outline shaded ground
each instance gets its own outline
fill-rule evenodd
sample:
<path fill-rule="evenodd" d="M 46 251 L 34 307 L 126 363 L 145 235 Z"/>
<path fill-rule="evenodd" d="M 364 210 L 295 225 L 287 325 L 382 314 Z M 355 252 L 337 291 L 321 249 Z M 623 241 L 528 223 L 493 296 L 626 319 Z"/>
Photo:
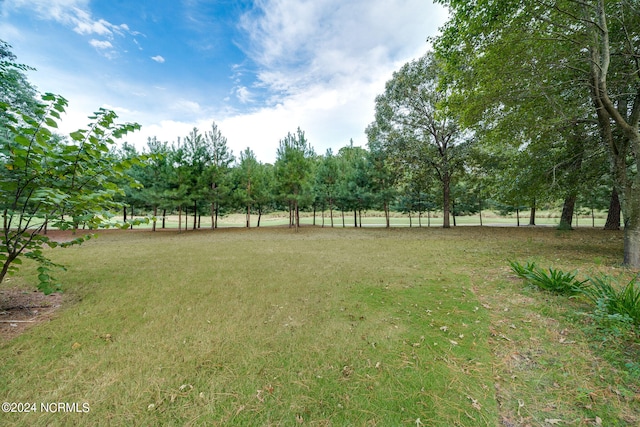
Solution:
<path fill-rule="evenodd" d="M 27 329 L 40 323 L 49 321 L 52 315 L 61 305 L 63 296 L 58 293 L 47 295 L 35 290 L 28 290 L 3 286 L 0 292 L 0 342 L 6 341 L 16 337 Z M 70 231 L 50 230 L 47 234 L 51 239 L 60 242 L 72 241 L 76 236 Z"/>
<path fill-rule="evenodd" d="M 62 300 L 62 295 L 57 293 L 46 295 L 38 291 L 27 291 L 20 289 L 4 289 L 0 291 L 0 342 L 12 339 L 30 327 L 37 324 L 48 321 L 53 313 L 60 307 Z"/>

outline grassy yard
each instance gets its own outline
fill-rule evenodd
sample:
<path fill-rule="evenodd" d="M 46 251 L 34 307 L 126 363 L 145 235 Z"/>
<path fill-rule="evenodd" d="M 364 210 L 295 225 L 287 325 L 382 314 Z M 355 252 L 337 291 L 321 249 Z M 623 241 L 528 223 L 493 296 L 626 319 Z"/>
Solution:
<path fill-rule="evenodd" d="M 621 273 L 622 233 L 583 228 L 568 233 L 549 228 L 458 227 L 447 231 L 437 228 L 354 229 L 302 227 L 298 233 L 286 228 L 226 229 L 191 232 L 109 231 L 79 247 L 51 250 L 52 259 L 69 267 L 58 275 L 65 285 L 64 304 L 51 321 L 37 325 L 16 338 L 0 342 L 0 394 L 5 402 L 36 403 L 37 413 L 0 413 L 0 425 L 51 426 L 86 425 L 109 426 L 202 425 L 225 426 L 548 426 L 623 426 L 640 424 L 640 369 L 624 362 L 640 354 L 637 347 L 621 349 L 592 332 L 582 301 L 551 295 L 527 286 L 511 274 L 507 260 L 534 260 L 540 265 L 586 273 Z M 76 403 L 80 412 L 43 413 L 40 404 L 55 402 Z M 28 265 L 5 286 L 26 287 L 35 279 L 33 266 Z"/>

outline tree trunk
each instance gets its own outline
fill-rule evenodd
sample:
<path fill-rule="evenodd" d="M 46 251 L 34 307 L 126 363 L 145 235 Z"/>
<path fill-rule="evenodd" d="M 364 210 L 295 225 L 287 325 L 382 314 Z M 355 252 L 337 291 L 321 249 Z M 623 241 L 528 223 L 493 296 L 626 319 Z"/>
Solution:
<path fill-rule="evenodd" d="M 165 229 L 166 227 L 166 209 L 163 209 L 162 225 L 162 229 Z"/>
<path fill-rule="evenodd" d="M 329 206 L 330 210 L 330 216 L 331 228 L 335 227 L 334 226 L 333 209 L 331 201 Z"/>
<path fill-rule="evenodd" d="M 192 229 L 195 230 L 196 230 L 197 222 L 196 224 L 197 218 L 197 202 L 198 201 L 194 200 L 194 204 L 193 209 L 194 207 L 193 216 L 193 225 Z"/>
<path fill-rule="evenodd" d="M 390 214 L 389 205 L 387 201 L 385 201 L 384 204 L 384 209 L 386 221 L 386 227 L 387 229 L 390 228 Z"/>
<path fill-rule="evenodd" d="M 452 201 L 452 210 L 453 226 L 455 227 L 457 226 L 456 221 L 456 214 L 455 205 L 455 201 Z"/>
<path fill-rule="evenodd" d="M 211 228 L 214 229 L 215 229 L 215 204 L 213 201 L 211 204 L 210 216 L 211 214 Z"/>
<path fill-rule="evenodd" d="M 123 221 L 126 222 L 127 220 L 127 210 L 126 206 L 123 206 Z"/>
<path fill-rule="evenodd" d="M 1 270 L 0 271 L 0 283 L 2 283 L 7 273 L 10 266 L 17 257 L 17 255 L 12 253 L 11 254 L 7 254 L 7 259 L 5 260 Z"/>
<path fill-rule="evenodd" d="M 354 214 L 354 226 L 356 229 L 358 225 L 357 216 L 357 211 L 355 208 L 353 212 Z"/>
<path fill-rule="evenodd" d="M 517 223 L 517 227 L 520 227 L 520 221 L 519 208 L 516 208 L 516 213 Z"/>
<path fill-rule="evenodd" d="M 615 186 L 612 190 L 606 223 L 605 222 L 604 230 L 620 230 L 620 220 L 621 208 L 617 190 L 616 191 Z"/>
<path fill-rule="evenodd" d="M 288 205 L 289 211 L 289 227 L 290 229 L 293 225 L 293 208 L 292 203 L 293 202 L 289 201 L 289 207 Z"/>
<path fill-rule="evenodd" d="M 575 205 L 577 197 L 576 195 L 568 195 L 564 201 L 563 208 L 560 220 L 560 224 L 558 226 L 558 230 L 572 230 L 572 223 Z"/>
<path fill-rule="evenodd" d="M 257 226 L 259 229 L 260 225 L 261 217 L 262 213 L 262 210 L 259 206 L 258 209 L 258 215 Z"/>
<path fill-rule="evenodd" d="M 535 197 L 534 199 L 531 206 L 530 212 L 529 225 L 531 226 L 535 226 L 536 208 L 536 202 Z"/>
<path fill-rule="evenodd" d="M 181 228 L 182 214 L 182 210 L 180 205 L 179 208 L 179 215 L 178 230 L 179 234 L 181 232 Z"/>
<path fill-rule="evenodd" d="M 247 204 L 246 211 L 246 228 L 250 228 L 250 217 L 251 213 L 250 208 L 250 204 Z"/>
<path fill-rule="evenodd" d="M 450 179 L 449 174 L 445 172 L 442 180 L 443 188 L 443 228 L 450 228 Z"/>
<path fill-rule="evenodd" d="M 629 267 L 637 269 L 640 265 L 640 228 L 633 229 L 630 227 L 625 226 L 624 235 L 624 264 Z"/>
<path fill-rule="evenodd" d="M 636 170 L 640 169 L 640 133 L 638 129 L 638 121 L 640 116 L 634 112 L 629 115 L 628 106 L 616 108 L 614 101 L 610 98 L 607 86 L 607 76 L 611 62 L 611 49 L 605 4 L 604 0 L 598 0 L 597 7 L 590 9 L 586 3 L 583 7 L 585 11 L 595 10 L 596 14 L 594 24 L 590 26 L 592 42 L 589 47 L 591 59 L 591 89 L 602 137 L 609 147 L 613 175 L 618 189 L 625 226 L 624 251 L 624 263 L 628 266 L 634 268 L 640 268 L 640 175 L 636 174 L 633 178 L 627 175 L 627 162 L 629 155 L 633 154 Z M 612 138 L 611 122 L 615 123 L 623 135 L 622 138 Z M 632 101 L 635 110 L 640 99 L 637 93 Z"/>
<path fill-rule="evenodd" d="M 157 206 L 154 206 L 153 215 L 152 231 L 156 231 L 157 213 Z"/>

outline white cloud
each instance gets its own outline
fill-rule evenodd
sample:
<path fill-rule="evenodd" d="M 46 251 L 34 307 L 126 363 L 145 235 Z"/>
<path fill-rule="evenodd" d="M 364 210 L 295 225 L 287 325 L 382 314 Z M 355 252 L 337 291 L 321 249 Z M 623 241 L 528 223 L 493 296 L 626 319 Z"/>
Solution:
<path fill-rule="evenodd" d="M 235 89 L 235 93 L 237 98 L 241 103 L 245 104 L 252 101 L 253 97 L 250 91 L 244 86 L 240 86 Z"/>
<path fill-rule="evenodd" d="M 126 137 L 142 149 L 147 138 L 155 136 L 164 141 L 172 142 L 187 135 L 194 126 L 205 132 L 215 120 L 236 154 L 248 147 L 252 148 L 261 161 L 274 162 L 278 141 L 300 126 L 317 152 L 321 154 L 331 147 L 335 150 L 348 144 L 351 137 L 356 145 L 366 145 L 365 127 L 373 120 L 375 96 L 384 91 L 384 84 L 403 63 L 427 51 L 426 37 L 434 34 L 446 18 L 445 8 L 421 0 L 255 0 L 256 9 L 244 15 L 239 25 L 247 38 L 236 40 L 249 58 L 230 65 L 232 88 L 225 88 L 228 101 L 241 111 L 214 104 L 222 99 L 202 98 L 202 88 L 191 88 L 185 80 L 176 89 L 170 80 L 149 81 L 144 84 L 122 81 L 121 74 L 104 72 L 76 76 L 69 72 L 57 74 L 45 66 L 38 66 L 41 81 L 48 79 L 41 87 L 64 94 L 71 101 L 66 121 L 75 128 L 86 125 L 88 116 L 102 101 L 118 107 L 119 121 L 139 122 L 142 130 Z M 0 0 L 0 8 L 27 7 L 47 19 L 54 19 L 69 28 L 93 38 L 96 49 L 104 49 L 103 54 L 113 51 L 105 43 L 116 45 L 117 35 L 135 35 L 126 24 L 115 25 L 91 16 L 88 0 Z M 165 59 L 157 54 L 152 60 L 162 63 Z"/>
<path fill-rule="evenodd" d="M 236 155 L 247 147 L 254 150 L 260 161 L 274 162 L 279 141 L 299 126 L 304 131 L 317 153 L 322 154 L 330 147 L 335 151 L 348 144 L 351 137 L 357 146 L 366 146 L 365 128 L 374 119 L 374 97 L 384 91 L 384 84 L 401 65 L 427 51 L 426 37 L 436 34 L 438 26 L 444 23 L 447 14 L 444 8 L 418 0 L 354 0 L 347 2 L 340 0 L 257 0 L 257 10 L 242 16 L 241 27 L 247 34 L 250 43 L 246 48 L 246 53 L 258 68 L 256 88 L 269 93 L 263 106 L 247 112 L 223 111 L 205 117 L 205 108 L 201 109 L 199 119 L 193 121 L 153 120 L 136 136 L 142 145 L 149 135 L 171 142 L 186 134 L 195 126 L 202 130 L 208 129 L 212 121 L 216 121 Z M 249 98 L 253 91 L 238 81 L 246 77 L 252 67 L 233 65 L 236 87 L 233 93 L 239 102 L 256 101 L 256 96 Z"/>
<path fill-rule="evenodd" d="M 179 99 L 169 106 L 171 109 L 177 112 L 181 115 L 189 115 L 193 117 L 199 117 L 202 113 L 202 109 L 200 105 L 196 102 L 189 100 L 183 99 Z"/>
<path fill-rule="evenodd" d="M 246 52 L 262 69 L 258 76 L 262 84 L 273 89 L 295 92 L 306 89 L 309 84 L 333 84 L 336 78 L 365 79 L 381 71 L 386 72 L 388 67 L 423 53 L 427 47 L 425 41 L 430 29 L 443 22 L 446 15 L 442 7 L 425 4 L 424 0 L 355 0 L 348 2 L 340 0 L 265 0 L 258 2 L 258 10 L 244 15 L 240 25 L 249 34 L 250 46 Z"/>
<path fill-rule="evenodd" d="M 106 49 L 113 48 L 113 45 L 108 41 L 102 41 L 94 39 L 89 40 L 89 44 L 97 49 Z"/>
<path fill-rule="evenodd" d="M 89 8 L 89 0 L 11 0 L 13 1 L 0 3 L 2 13 L 6 14 L 10 11 L 25 8 L 34 12 L 40 19 L 47 20 L 52 20 L 66 26 L 71 27 L 73 31 L 81 35 L 92 35 L 94 34 L 107 37 L 113 36 L 114 34 L 123 35 L 131 32 L 127 24 L 123 23 L 118 25 L 113 24 L 103 19 L 94 19 Z"/>

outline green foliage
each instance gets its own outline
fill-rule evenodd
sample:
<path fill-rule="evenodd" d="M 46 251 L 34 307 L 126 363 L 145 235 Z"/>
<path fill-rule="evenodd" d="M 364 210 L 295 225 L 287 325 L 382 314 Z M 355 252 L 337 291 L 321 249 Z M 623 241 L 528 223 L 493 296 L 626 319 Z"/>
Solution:
<path fill-rule="evenodd" d="M 597 307 L 595 316 L 599 319 L 604 319 L 618 323 L 631 323 L 636 326 L 640 326 L 640 286 L 636 286 L 638 282 L 638 275 L 629 281 L 626 285 L 621 288 L 611 276 L 603 275 L 588 278 L 588 285 L 582 289 L 582 294 Z"/>
<path fill-rule="evenodd" d="M 576 279 L 577 272 L 563 272 L 560 270 L 550 268 L 546 271 L 538 267 L 533 262 L 525 264 L 524 266 L 516 261 L 510 261 L 511 268 L 517 275 L 529 283 L 549 292 L 565 295 L 576 295 L 584 288 L 587 281 L 580 281 Z"/>
<path fill-rule="evenodd" d="M 453 177 L 462 170 L 469 149 L 455 115 L 446 105 L 451 93 L 442 82 L 446 75 L 444 66 L 431 51 L 418 59 L 405 64 L 386 84 L 384 93 L 376 98 L 376 108 L 375 121 L 369 125 L 366 131 L 370 145 L 376 147 L 374 151 L 383 153 L 387 164 L 396 165 L 395 170 L 409 169 L 418 170 L 428 170 L 441 183 L 444 224 L 445 229 L 449 227 L 450 191 Z"/>
<path fill-rule="evenodd" d="M 288 204 L 292 219 L 296 228 L 299 226 L 299 208 L 312 200 L 311 184 L 312 160 L 315 155 L 313 149 L 306 138 L 304 132 L 299 127 L 295 134 L 288 133 L 284 139 L 280 141 L 275 164 L 275 177 L 279 193 L 282 201 Z"/>
<path fill-rule="evenodd" d="M 47 294 L 59 288 L 49 271 L 60 266 L 50 261 L 44 251 L 44 247 L 69 246 L 82 243 L 89 237 L 79 237 L 60 245 L 43 234 L 48 226 L 64 230 L 69 229 L 76 230 L 81 226 L 92 229 L 114 225 L 109 221 L 112 217 L 110 210 L 118 206 L 113 197 L 124 192 L 116 182 L 126 177 L 125 170 L 140 160 L 135 158 L 119 161 L 111 155 L 109 149 L 117 139 L 139 128 L 138 124 L 115 125 L 116 114 L 112 111 L 101 109 L 90 118 L 94 122 L 87 128 L 71 133 L 68 140 L 54 134 L 61 113 L 65 111 L 67 102 L 63 97 L 47 93 L 33 110 L 7 106 L 5 110 L 7 120 L 4 129 L 8 137 L 2 141 L 0 149 L 0 209 L 3 221 L 2 237 L 0 241 L 1 283 L 6 274 L 15 272 L 22 256 L 40 263 L 38 287 Z M 128 185 L 132 180 L 125 180 Z"/>

